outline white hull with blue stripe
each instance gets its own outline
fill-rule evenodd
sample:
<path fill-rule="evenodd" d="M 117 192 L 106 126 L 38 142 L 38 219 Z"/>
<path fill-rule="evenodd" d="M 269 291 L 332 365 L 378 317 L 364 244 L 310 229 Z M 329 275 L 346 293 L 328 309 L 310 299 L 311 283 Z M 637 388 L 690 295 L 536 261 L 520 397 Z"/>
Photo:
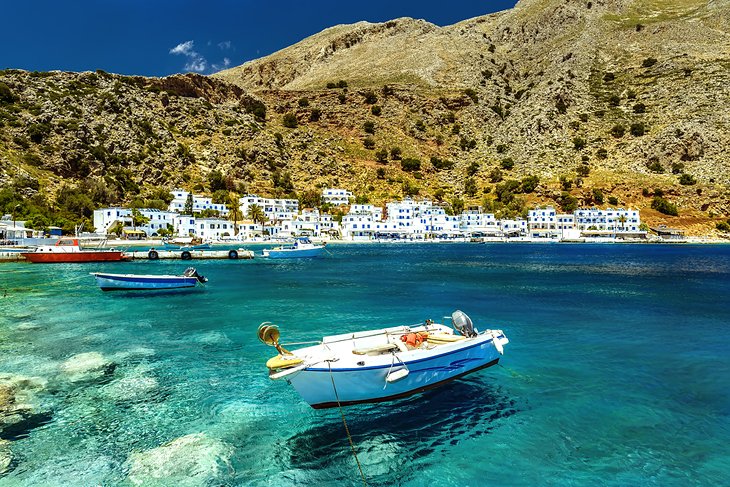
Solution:
<path fill-rule="evenodd" d="M 201 276 L 199 276 L 193 268 L 191 273 L 188 269 L 183 275 L 148 275 L 126 274 L 92 273 L 95 277 L 98 285 L 102 291 L 123 290 L 159 290 L 192 288 L 208 280 Z"/>
<path fill-rule="evenodd" d="M 323 253 L 325 249 L 324 245 L 317 245 L 305 238 L 300 238 L 295 241 L 293 245 L 275 247 L 275 248 L 263 250 L 263 256 L 271 259 L 294 258 L 305 258 L 320 257 Z"/>
<path fill-rule="evenodd" d="M 448 326 L 428 322 L 421 325 L 391 328 L 327 337 L 318 345 L 287 352 L 269 361 L 271 379 L 286 379 L 314 409 L 394 400 L 431 389 L 468 374 L 497 364 L 503 352 L 503 348 L 509 341 L 501 330 L 489 330 L 464 336 L 457 334 Z M 403 341 L 416 334 L 423 336 L 423 342 L 414 347 Z"/>

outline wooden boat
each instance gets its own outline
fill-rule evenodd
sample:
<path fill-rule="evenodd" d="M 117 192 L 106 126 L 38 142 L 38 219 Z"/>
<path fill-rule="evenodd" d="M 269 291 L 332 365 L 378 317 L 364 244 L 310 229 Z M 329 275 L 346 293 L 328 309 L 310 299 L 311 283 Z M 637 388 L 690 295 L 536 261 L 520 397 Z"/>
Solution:
<path fill-rule="evenodd" d="M 81 249 L 78 239 L 59 239 L 54 246 L 40 246 L 30 252 L 24 252 L 20 254 L 32 263 L 73 263 L 96 262 L 121 261 L 126 259 L 123 251 L 112 249 Z"/>
<path fill-rule="evenodd" d="M 192 288 L 200 284 L 207 282 L 207 278 L 198 274 L 195 268 L 190 267 L 184 271 L 183 275 L 148 275 L 126 274 L 90 273 L 95 276 L 97 283 L 102 291 L 123 290 L 162 290 L 188 288 Z"/>
<path fill-rule="evenodd" d="M 299 238 L 291 245 L 286 245 L 277 247 L 270 249 L 264 249 L 262 252 L 264 257 L 267 257 L 272 259 L 291 258 L 314 257 L 320 257 L 324 251 L 325 246 L 312 243 L 308 238 Z"/>
<path fill-rule="evenodd" d="M 412 395 L 444 384 L 481 369 L 496 365 L 509 341 L 501 330 L 489 330 L 478 332 L 467 315 L 457 310 L 450 316 L 454 328 L 428 320 L 422 324 L 372 330 L 324 337 L 317 345 L 288 351 L 279 344 L 279 331 L 275 325 L 264 323 L 259 327 L 259 340 L 277 348 L 280 354 L 266 362 L 272 380 L 284 379 L 294 387 L 304 400 L 315 409 L 394 400 Z"/>

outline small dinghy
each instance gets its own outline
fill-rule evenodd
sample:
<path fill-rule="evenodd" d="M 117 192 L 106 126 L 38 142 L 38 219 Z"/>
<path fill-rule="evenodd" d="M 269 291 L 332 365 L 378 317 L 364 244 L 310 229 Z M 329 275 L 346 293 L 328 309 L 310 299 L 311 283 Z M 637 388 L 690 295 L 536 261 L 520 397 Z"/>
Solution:
<path fill-rule="evenodd" d="M 304 400 L 316 409 L 393 400 L 409 396 L 442 385 L 471 373 L 497 364 L 509 341 L 501 330 L 476 331 L 469 316 L 460 311 L 456 311 L 450 316 L 453 328 L 430 320 L 417 325 L 379 329 L 325 337 L 316 345 L 289 351 L 279 344 L 280 333 L 277 326 L 267 322 L 259 326 L 258 335 L 261 341 L 276 348 L 280 354 L 266 362 L 272 380 L 284 379 L 294 387 Z"/>
<path fill-rule="evenodd" d="M 277 247 L 270 249 L 264 249 L 262 252 L 263 256 L 271 259 L 294 258 L 317 257 L 321 256 L 326 246 L 312 243 L 308 238 L 299 238 L 291 245 L 286 245 Z"/>
<path fill-rule="evenodd" d="M 195 268 L 190 267 L 186 269 L 182 275 L 149 275 L 127 274 L 91 273 L 96 279 L 97 283 L 102 291 L 123 290 L 164 290 L 173 289 L 192 288 L 207 282 L 207 278 L 198 274 Z"/>

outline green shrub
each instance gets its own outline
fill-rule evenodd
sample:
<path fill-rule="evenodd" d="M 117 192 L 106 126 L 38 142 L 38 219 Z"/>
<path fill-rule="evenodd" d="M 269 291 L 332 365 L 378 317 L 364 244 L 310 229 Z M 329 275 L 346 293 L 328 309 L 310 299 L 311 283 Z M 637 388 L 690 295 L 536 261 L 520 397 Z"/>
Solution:
<path fill-rule="evenodd" d="M 298 124 L 297 116 L 293 113 L 289 112 L 284 115 L 282 121 L 282 125 L 283 123 L 284 127 L 291 128 L 297 128 Z"/>
<path fill-rule="evenodd" d="M 619 204 L 618 198 L 613 196 L 610 196 L 608 199 L 608 203 L 615 206 Z"/>
<path fill-rule="evenodd" d="M 645 113 L 646 109 L 646 105 L 643 103 L 639 102 L 634 105 L 633 108 L 634 113 L 641 114 Z"/>
<path fill-rule="evenodd" d="M 646 130 L 644 124 L 640 122 L 636 122 L 638 123 L 632 123 L 630 127 L 630 133 L 634 136 L 642 136 L 644 135 Z"/>
<path fill-rule="evenodd" d="M 716 224 L 717 231 L 718 230 L 722 232 L 730 232 L 730 224 L 727 222 L 720 222 Z"/>
<path fill-rule="evenodd" d="M 337 88 L 337 84 L 334 82 L 329 82 L 326 84 L 326 88 L 331 89 Z"/>
<path fill-rule="evenodd" d="M 401 158 L 402 154 L 402 150 L 398 147 L 392 147 L 390 151 L 391 159 L 396 160 L 402 159 Z"/>
<path fill-rule="evenodd" d="M 521 192 L 526 193 L 532 193 L 536 188 L 539 183 L 539 177 L 534 175 L 528 176 L 522 179 L 521 184 Z"/>
<path fill-rule="evenodd" d="M 561 114 L 565 114 L 567 111 L 567 106 L 563 99 L 559 97 L 556 101 L 556 107 L 557 111 Z"/>
<path fill-rule="evenodd" d="M 619 105 L 621 100 L 619 96 L 615 94 L 609 97 L 609 105 L 613 106 L 615 107 Z"/>
<path fill-rule="evenodd" d="M 420 170 L 421 166 L 421 160 L 414 158 L 405 158 L 401 160 L 401 166 L 404 171 L 411 172 Z"/>
<path fill-rule="evenodd" d="M 304 108 L 308 107 L 309 106 L 309 102 L 308 98 L 304 97 L 298 100 L 298 103 L 299 107 Z"/>
<path fill-rule="evenodd" d="M 384 148 L 383 149 L 376 151 L 375 156 L 377 161 L 381 163 L 386 163 L 388 159 L 388 150 Z"/>
<path fill-rule="evenodd" d="M 437 157 L 433 156 L 430 159 L 431 164 L 433 165 L 435 169 L 440 170 L 445 170 L 450 169 L 454 166 L 454 162 L 447 160 L 443 160 Z"/>
<path fill-rule="evenodd" d="M 382 112 L 382 110 L 381 106 L 377 105 L 373 105 L 371 108 L 371 113 L 375 116 L 380 116 Z"/>
<path fill-rule="evenodd" d="M 376 173 L 377 179 L 384 179 L 385 177 L 385 169 L 381 167 L 379 168 L 377 168 Z"/>
<path fill-rule="evenodd" d="M 586 164 L 582 164 L 577 167 L 577 168 L 576 172 L 578 176 L 583 177 L 587 177 L 590 173 L 590 167 Z"/>
<path fill-rule="evenodd" d="M 642 66 L 646 68 L 652 67 L 654 65 L 658 62 L 657 59 L 653 58 L 654 57 L 650 57 L 645 59 L 644 59 L 642 63 Z"/>
<path fill-rule="evenodd" d="M 604 74 L 603 79 L 605 82 L 609 82 L 614 80 L 615 78 L 615 74 L 612 72 L 608 72 Z"/>
<path fill-rule="evenodd" d="M 686 174 L 681 174 L 679 178 L 679 183 L 682 185 L 693 185 L 697 183 L 696 179 L 692 176 L 691 175 L 684 173 Z"/>
<path fill-rule="evenodd" d="M 363 144 L 366 149 L 374 149 L 376 145 L 376 144 L 373 138 L 369 137 L 367 137 L 363 140 Z"/>
<path fill-rule="evenodd" d="M 348 87 L 348 83 L 344 80 L 339 80 L 337 83 L 337 87 L 343 89 Z"/>
<path fill-rule="evenodd" d="M 678 162 L 673 162 L 671 166 L 671 172 L 674 174 L 679 174 L 683 172 L 685 168 L 685 167 L 684 163 Z"/>
<path fill-rule="evenodd" d="M 595 187 L 592 191 L 593 202 L 594 201 L 598 204 L 603 204 L 604 202 L 604 196 L 601 190 Z"/>
<path fill-rule="evenodd" d="M 468 177 L 474 176 L 479 170 L 480 165 L 476 161 L 472 161 L 467 167 L 467 168 L 466 172 Z"/>
<path fill-rule="evenodd" d="M 502 169 L 509 170 L 513 169 L 515 164 L 514 163 L 513 159 L 509 157 L 507 157 L 501 161 L 500 165 Z"/>
<path fill-rule="evenodd" d="M 587 142 L 584 138 L 578 137 L 574 137 L 576 138 L 573 138 L 574 149 L 579 151 L 586 147 Z"/>
<path fill-rule="evenodd" d="M 322 115 L 321 109 L 317 108 L 312 108 L 310 112 L 310 115 L 309 120 L 315 122 L 320 120 L 321 118 L 321 113 Z"/>
<path fill-rule="evenodd" d="M 655 173 L 659 173 L 660 174 L 665 172 L 664 168 L 658 160 L 654 159 L 651 159 L 647 164 L 647 168 L 651 171 Z"/>
<path fill-rule="evenodd" d="M 652 201 L 651 208 L 656 210 L 664 214 L 672 216 L 678 216 L 678 211 L 676 205 L 672 203 L 660 196 L 655 196 Z"/>
<path fill-rule="evenodd" d="M 365 103 L 369 104 L 373 104 L 377 103 L 378 99 L 377 95 L 372 91 L 368 91 L 363 94 Z"/>
<path fill-rule="evenodd" d="M 375 133 L 375 126 L 374 122 L 370 121 L 366 121 L 363 125 L 363 129 L 366 133 L 373 134 Z"/>
<path fill-rule="evenodd" d="M 489 177 L 491 182 L 494 183 L 498 183 L 502 181 L 503 179 L 503 175 L 502 171 L 498 168 L 494 168 L 490 173 Z"/>
<path fill-rule="evenodd" d="M 340 103 L 340 104 L 344 104 L 346 100 L 346 95 L 343 93 L 339 93 L 338 95 L 338 99 Z"/>
<path fill-rule="evenodd" d="M 622 124 L 617 124 L 612 127 L 611 131 L 611 135 L 616 138 L 622 138 L 625 133 L 625 128 Z"/>
<path fill-rule="evenodd" d="M 559 203 L 562 209 L 566 213 L 571 213 L 575 211 L 578 207 L 578 203 L 577 199 L 568 193 L 563 191 L 559 200 Z"/>
<path fill-rule="evenodd" d="M 416 129 L 422 132 L 426 130 L 426 127 L 424 123 L 421 119 L 417 119 L 414 125 L 414 126 Z"/>
<path fill-rule="evenodd" d="M 606 149 L 605 148 L 601 148 L 596 151 L 596 156 L 600 159 L 606 159 L 608 155 L 608 153 Z"/>
<path fill-rule="evenodd" d="M 7 84 L 0 82 L 0 104 L 11 104 L 18 100 L 17 98 Z"/>
<path fill-rule="evenodd" d="M 477 192 L 477 187 L 476 183 L 473 178 L 469 177 L 465 179 L 464 186 L 464 192 L 469 196 L 475 196 Z"/>
<path fill-rule="evenodd" d="M 478 101 L 478 96 L 475 90 L 469 88 L 464 91 L 464 93 L 476 104 Z"/>

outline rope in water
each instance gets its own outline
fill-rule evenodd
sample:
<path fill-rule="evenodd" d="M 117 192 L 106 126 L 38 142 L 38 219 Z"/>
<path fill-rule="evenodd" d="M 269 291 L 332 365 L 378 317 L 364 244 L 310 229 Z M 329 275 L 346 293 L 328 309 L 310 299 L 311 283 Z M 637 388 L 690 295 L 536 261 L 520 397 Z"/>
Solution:
<path fill-rule="evenodd" d="M 363 485 L 367 486 L 367 484 L 361 465 L 357 456 L 356 450 L 348 427 L 346 421 L 344 414 L 337 391 L 335 384 L 334 379 L 331 368 L 331 361 L 327 360 L 331 380 L 336 399 L 343 423 L 351 448 L 354 457 L 356 462 L 362 479 Z"/>

